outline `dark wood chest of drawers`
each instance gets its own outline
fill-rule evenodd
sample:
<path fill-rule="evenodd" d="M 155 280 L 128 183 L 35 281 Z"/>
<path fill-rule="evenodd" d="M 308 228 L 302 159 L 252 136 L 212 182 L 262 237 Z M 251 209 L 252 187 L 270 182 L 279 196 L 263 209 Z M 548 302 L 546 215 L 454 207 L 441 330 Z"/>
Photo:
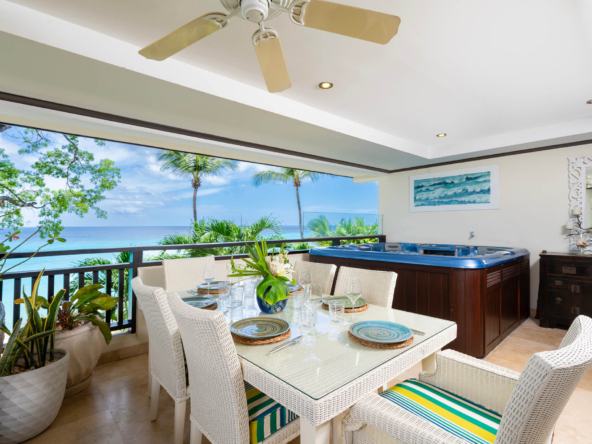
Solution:
<path fill-rule="evenodd" d="M 539 309 L 541 326 L 553 328 L 560 326 L 568 327 L 575 318 L 581 314 L 592 316 L 592 256 L 582 255 L 575 253 L 542 253 L 540 264 Z"/>

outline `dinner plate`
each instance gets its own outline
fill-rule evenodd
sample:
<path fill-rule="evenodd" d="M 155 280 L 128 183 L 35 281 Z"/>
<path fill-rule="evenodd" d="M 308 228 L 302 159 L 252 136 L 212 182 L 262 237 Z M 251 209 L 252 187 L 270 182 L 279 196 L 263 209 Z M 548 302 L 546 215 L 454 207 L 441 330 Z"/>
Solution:
<path fill-rule="evenodd" d="M 271 338 L 285 333 L 290 329 L 288 322 L 281 319 L 264 317 L 257 317 L 253 318 L 247 318 L 233 323 L 230 327 L 231 332 L 236 335 L 248 338 L 254 339 Z"/>
<path fill-rule="evenodd" d="M 363 321 L 351 325 L 349 329 L 350 333 L 359 339 L 369 342 L 387 344 L 397 343 L 406 341 L 414 336 L 412 330 L 405 326 L 397 323 L 386 321 Z"/>
<path fill-rule="evenodd" d="M 336 297 L 332 297 L 323 299 L 322 302 L 326 305 L 328 305 L 328 302 L 332 300 L 344 301 L 345 303 L 345 308 L 347 309 L 351 309 L 352 307 L 351 301 L 345 296 L 338 296 Z M 363 298 L 359 298 L 356 302 L 355 308 L 359 308 L 364 306 L 367 305 L 367 301 Z"/>
<path fill-rule="evenodd" d="M 223 281 L 214 281 L 209 284 L 209 285 L 206 283 L 200 284 L 196 286 L 200 289 L 207 290 L 208 288 L 211 290 L 218 290 L 221 283 L 222 285 Z"/>
<path fill-rule="evenodd" d="M 206 308 L 211 306 L 217 302 L 213 299 L 205 299 L 196 297 L 194 298 L 186 298 L 182 300 L 187 303 L 189 305 L 196 308 Z"/>

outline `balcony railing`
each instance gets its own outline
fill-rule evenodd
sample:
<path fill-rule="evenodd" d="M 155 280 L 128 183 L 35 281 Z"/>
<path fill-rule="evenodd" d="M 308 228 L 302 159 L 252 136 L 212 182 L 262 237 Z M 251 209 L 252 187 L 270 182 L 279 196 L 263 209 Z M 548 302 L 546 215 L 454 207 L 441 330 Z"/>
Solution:
<path fill-rule="evenodd" d="M 41 251 L 34 257 L 50 257 L 130 252 L 130 262 L 102 265 L 74 267 L 57 269 L 46 269 L 44 274 L 47 284 L 47 295 L 51 296 L 62 287 L 66 290 L 65 300 L 70 299 L 71 283 L 77 281 L 78 289 L 90 283 L 100 283 L 104 285 L 104 291 L 113 297 L 119 297 L 119 302 L 115 309 L 105 313 L 107 321 L 110 325 L 112 331 L 119 331 L 129 329 L 133 334 L 136 330 L 136 299 L 131 289 L 130 280 L 138 275 L 138 268 L 161 265 L 162 261 L 144 261 L 144 253 L 158 251 L 177 251 L 203 249 L 240 247 L 246 245 L 253 245 L 253 242 L 220 243 L 144 246 L 117 248 Z M 7 307 L 12 304 L 12 319 L 4 320 L 10 329 L 22 315 L 20 304 L 14 304 L 14 300 L 21 298 L 23 285 L 28 279 L 32 285 L 41 270 L 24 272 L 6 273 L 0 283 L 0 301 Z M 329 242 L 333 245 L 340 245 L 341 241 L 368 240 L 386 241 L 386 235 L 364 235 L 362 236 L 344 236 L 336 237 L 274 240 L 266 241 L 270 245 Z M 7 259 L 21 259 L 30 257 L 32 253 L 13 253 Z M 8 301 L 8 288 L 13 287 L 12 300 Z M 232 256 L 216 256 L 215 260 L 227 260 Z M 293 250 L 290 254 L 305 253 L 309 250 Z M 247 257 L 243 254 L 233 254 L 234 258 Z M 63 279 L 63 287 L 58 284 L 60 275 Z"/>

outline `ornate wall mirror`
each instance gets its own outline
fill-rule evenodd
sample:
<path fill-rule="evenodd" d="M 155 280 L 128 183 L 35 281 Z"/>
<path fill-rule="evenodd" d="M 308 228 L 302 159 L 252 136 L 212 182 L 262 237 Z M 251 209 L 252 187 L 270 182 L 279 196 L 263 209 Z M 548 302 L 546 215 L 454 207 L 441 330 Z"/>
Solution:
<path fill-rule="evenodd" d="M 571 231 L 575 233 L 579 226 L 585 229 L 592 229 L 592 156 L 582 156 L 569 158 L 569 191 L 570 217 L 567 227 L 568 229 L 573 226 L 574 230 Z M 570 236 L 570 250 L 578 250 L 576 243 L 579 236 Z M 586 251 L 592 251 L 592 240 L 590 240 Z M 591 236 L 583 236 L 587 239 Z"/>

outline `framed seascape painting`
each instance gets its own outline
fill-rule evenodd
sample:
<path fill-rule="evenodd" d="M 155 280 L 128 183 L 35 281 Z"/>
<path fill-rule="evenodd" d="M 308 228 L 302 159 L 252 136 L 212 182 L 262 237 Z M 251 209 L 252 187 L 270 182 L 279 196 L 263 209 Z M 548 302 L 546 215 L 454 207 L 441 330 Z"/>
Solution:
<path fill-rule="evenodd" d="M 482 210 L 499 209 L 499 165 L 490 165 L 484 167 L 480 167 L 410 176 L 410 212 L 452 211 L 465 210 Z"/>

